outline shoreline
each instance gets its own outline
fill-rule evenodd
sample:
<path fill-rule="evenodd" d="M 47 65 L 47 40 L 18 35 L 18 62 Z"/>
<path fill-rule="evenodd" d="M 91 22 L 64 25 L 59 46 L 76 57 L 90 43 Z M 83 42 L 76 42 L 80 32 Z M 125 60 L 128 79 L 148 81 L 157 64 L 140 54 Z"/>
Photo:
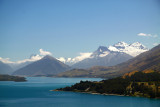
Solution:
<path fill-rule="evenodd" d="M 91 92 L 81 92 L 79 93 L 84 93 L 96 95 L 100 95 L 113 96 L 130 96 L 128 95 L 123 95 L 115 94 L 111 94 L 103 93 L 105 94 Z M 73 90 L 73 92 L 74 92 L 74 91 Z"/>
<path fill-rule="evenodd" d="M 93 92 L 86 92 L 74 91 L 70 91 L 58 90 L 54 89 L 56 90 L 49 90 L 52 91 L 58 91 L 69 92 L 73 92 L 84 93 L 88 94 L 99 95 L 112 96 L 123 96 L 124 97 L 125 96 L 130 97 L 128 96 L 133 97 L 145 98 L 154 99 L 159 99 L 160 101 L 160 98 L 155 97 L 157 98 L 152 98 L 140 96 L 124 95 L 116 94 L 112 94 L 102 93 L 104 94 Z"/>
<path fill-rule="evenodd" d="M 104 94 L 93 92 L 86 92 L 74 91 L 70 91 L 58 90 L 49 90 L 52 91 L 58 91 L 69 92 L 73 92 L 84 93 L 96 95 L 104 95 L 108 96 L 106 95 L 111 96 L 130 96 L 128 95 L 122 95 L 116 94 L 112 94 L 102 93 Z"/>

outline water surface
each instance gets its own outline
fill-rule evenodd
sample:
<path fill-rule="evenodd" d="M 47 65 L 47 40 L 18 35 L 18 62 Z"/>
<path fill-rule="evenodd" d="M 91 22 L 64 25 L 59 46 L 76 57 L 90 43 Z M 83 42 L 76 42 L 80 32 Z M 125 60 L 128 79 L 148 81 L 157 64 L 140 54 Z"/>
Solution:
<path fill-rule="evenodd" d="M 98 81 L 102 79 L 96 78 L 59 78 L 39 77 L 28 77 L 27 80 L 29 81 L 25 82 L 7 82 L 9 81 L 0 82 L 0 107 L 160 107 L 160 100 L 154 99 L 136 97 L 116 96 L 95 95 L 83 93 L 69 92 L 61 92 L 49 91 L 51 90 L 62 87 L 69 86 L 80 81 L 81 80 L 87 80 Z"/>

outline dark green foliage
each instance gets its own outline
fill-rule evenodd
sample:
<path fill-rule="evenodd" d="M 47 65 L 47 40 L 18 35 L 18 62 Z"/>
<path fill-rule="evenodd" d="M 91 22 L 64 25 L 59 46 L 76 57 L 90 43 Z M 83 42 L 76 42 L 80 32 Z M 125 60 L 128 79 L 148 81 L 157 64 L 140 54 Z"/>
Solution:
<path fill-rule="evenodd" d="M 70 87 L 66 87 L 62 89 L 62 88 L 59 90 L 70 91 L 78 90 L 81 91 L 93 91 L 103 94 L 101 93 L 106 93 L 113 94 L 111 93 L 120 94 L 124 94 L 127 92 L 125 91 L 126 87 L 130 84 L 130 82 L 125 80 L 126 79 L 118 78 L 114 78 L 116 79 L 105 80 L 104 79 L 102 83 L 98 83 L 87 81 L 81 81 L 80 83 L 76 83 L 76 84 Z"/>
<path fill-rule="evenodd" d="M 112 94 L 112 93 L 119 94 L 125 94 L 125 90 L 126 88 L 130 83 L 130 82 L 124 79 L 119 77 L 120 78 L 111 79 L 107 80 L 106 79 L 102 85 L 104 90 L 105 90 L 105 93 L 109 93 Z"/>
<path fill-rule="evenodd" d="M 9 81 L 22 82 L 27 80 L 23 77 L 16 76 L 4 75 L 0 75 L 0 81 Z"/>
<path fill-rule="evenodd" d="M 160 97 L 158 94 L 158 93 L 157 89 L 154 90 L 150 87 L 146 86 L 143 84 L 138 85 L 137 83 L 133 83 L 132 86 L 132 94 L 134 94 L 136 92 L 142 93 L 143 95 L 146 94 L 150 96 L 150 98 Z M 157 88 L 157 87 L 156 86 L 156 88 Z"/>
<path fill-rule="evenodd" d="M 130 77 L 125 78 L 129 80 L 129 81 L 142 82 L 156 81 L 160 81 L 160 73 L 159 72 L 147 73 L 140 72 L 136 72 L 135 74 Z"/>
<path fill-rule="evenodd" d="M 89 92 L 93 92 L 103 94 L 111 94 L 128 95 L 134 95 L 136 92 L 140 94 L 139 95 L 143 96 L 152 97 L 150 98 L 160 97 L 160 93 L 158 92 L 158 88 L 160 85 L 160 73 L 157 72 L 149 73 L 146 74 L 141 72 L 138 72 L 136 73 L 130 77 L 126 77 L 126 78 L 119 77 L 112 79 L 107 80 L 103 80 L 99 82 L 82 81 L 79 83 L 75 83 L 77 84 L 70 86 L 72 87 L 67 87 L 59 89 L 58 90 L 68 91 Z M 153 86 L 157 88 L 155 89 L 154 89 L 150 86 Z M 131 85 L 131 87 L 127 87 Z"/>

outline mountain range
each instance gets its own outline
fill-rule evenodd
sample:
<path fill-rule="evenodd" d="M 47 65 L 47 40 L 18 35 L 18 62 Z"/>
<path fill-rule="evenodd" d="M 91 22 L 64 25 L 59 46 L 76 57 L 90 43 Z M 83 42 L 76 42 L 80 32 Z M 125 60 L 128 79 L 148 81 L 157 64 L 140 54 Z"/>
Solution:
<path fill-rule="evenodd" d="M 32 55 L 29 59 L 22 61 L 18 61 L 23 63 L 3 63 L 3 64 L 8 66 L 8 69 L 13 69 L 5 71 L 4 69 L 3 72 L 6 72 L 4 73 L 8 74 L 10 73 L 6 71 L 12 71 L 16 71 L 12 74 L 17 75 L 31 76 L 44 75 L 54 75 L 67 70 L 69 69 L 67 68 L 77 68 L 82 69 L 91 68 L 89 67 L 96 68 L 91 66 L 113 66 L 126 61 L 140 54 L 141 53 L 148 51 L 148 50 L 145 46 L 138 42 L 132 43 L 133 44 L 128 44 L 124 42 L 119 42 L 111 46 L 105 47 L 107 46 L 99 46 L 99 48 L 95 51 L 91 53 L 80 54 L 82 55 L 74 58 L 66 58 L 66 59 L 62 57 L 60 58 L 54 58 L 50 56 L 46 56 L 44 57 L 37 55 Z M 53 63 L 61 63 L 60 66 L 53 65 Z M 71 65 L 70 66 L 70 67 L 66 65 L 67 64 Z M 47 60 L 43 61 L 45 60 L 43 59 L 49 59 Z M 64 65 L 66 66 L 68 67 L 64 67 Z M 3 68 L 2 65 L 1 68 Z M 54 72 L 54 73 L 52 72 L 53 70 Z M 51 60 L 52 58 L 52 62 Z"/>
<path fill-rule="evenodd" d="M 139 71 L 150 70 L 159 71 L 160 69 L 160 45 L 158 45 L 150 50 L 139 55 L 125 62 L 119 64 L 115 66 L 107 67 L 98 66 L 92 67 L 88 69 L 75 69 L 58 74 L 57 76 L 62 77 L 98 77 L 111 78 L 123 75 L 123 74 L 134 71 Z"/>
<path fill-rule="evenodd" d="M 133 44 L 128 44 L 124 42 L 117 42 L 119 43 L 112 45 L 114 46 L 104 47 L 106 46 L 101 46 L 95 51 L 87 58 L 72 65 L 72 68 L 89 68 L 93 66 L 113 66 L 126 61 L 146 51 L 148 51 L 148 50 L 145 46 L 138 42 L 132 43 Z"/>
<path fill-rule="evenodd" d="M 107 46 L 99 46 L 97 50 L 93 52 L 89 53 L 84 53 L 86 54 L 81 53 L 81 55 L 74 58 L 66 58 L 62 57 L 58 58 L 57 59 L 73 67 L 74 68 L 90 68 L 88 67 L 99 65 L 104 66 L 108 66 L 115 65 L 122 62 L 127 61 L 127 60 L 132 58 L 144 52 L 148 51 L 148 49 L 142 44 L 138 42 L 132 43 L 133 44 L 128 44 L 124 42 L 119 42 L 111 46 L 105 47 Z M 111 61 L 113 56 L 116 60 L 115 56 L 118 56 L 119 56 L 120 55 L 125 58 L 120 58 L 120 59 L 117 57 L 118 60 L 112 61 Z M 101 62 L 102 60 L 102 64 Z"/>

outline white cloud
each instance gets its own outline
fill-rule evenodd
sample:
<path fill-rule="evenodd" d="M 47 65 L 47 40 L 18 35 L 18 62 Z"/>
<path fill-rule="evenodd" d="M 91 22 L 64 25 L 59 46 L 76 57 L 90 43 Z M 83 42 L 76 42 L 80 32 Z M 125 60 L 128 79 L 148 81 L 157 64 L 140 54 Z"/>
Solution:
<path fill-rule="evenodd" d="M 73 58 L 67 58 L 67 62 L 70 62 L 72 59 Z"/>
<path fill-rule="evenodd" d="M 136 35 L 141 36 L 146 36 L 144 37 L 153 36 L 151 34 L 140 33 Z"/>
<path fill-rule="evenodd" d="M 52 55 L 52 53 L 47 51 L 42 50 L 44 49 L 39 49 L 40 55 L 38 55 L 38 54 L 31 57 L 32 58 L 21 60 L 14 63 L 19 63 L 17 64 L 21 63 L 24 63 L 30 61 L 35 61 L 39 60 L 45 56 L 46 55 Z"/>
<path fill-rule="evenodd" d="M 136 34 L 139 36 L 148 37 L 154 37 L 154 38 L 159 36 L 156 34 L 155 35 L 143 33 L 138 33 L 140 34 Z"/>
<path fill-rule="evenodd" d="M 12 60 L 11 62 L 9 58 L 4 58 L 0 57 L 0 61 L 2 61 L 4 63 L 13 63 L 17 64 L 24 63 L 30 61 L 36 61 L 41 59 L 42 57 L 43 59 L 43 56 L 37 55 L 33 56 L 31 58 L 18 61 L 13 62 Z"/>
<path fill-rule="evenodd" d="M 52 55 L 52 53 L 47 51 L 42 50 L 44 49 L 39 49 L 40 55 L 39 54 L 35 55 L 30 58 L 22 60 L 16 61 L 14 62 L 9 60 L 11 59 L 7 58 L 4 58 L 0 57 L 0 61 L 2 61 L 4 63 L 13 63 L 17 64 L 24 63 L 29 61 L 32 62 L 30 61 L 35 61 L 39 60 L 45 56 L 46 55 Z"/>
<path fill-rule="evenodd" d="M 58 60 L 64 63 L 66 62 L 66 59 L 63 57 L 59 57 L 61 58 L 55 58 Z"/>
<path fill-rule="evenodd" d="M 90 57 L 92 53 L 90 52 L 86 52 L 88 53 L 80 53 L 80 56 L 78 56 L 72 59 L 73 63 L 74 62 L 82 61 L 83 59 L 90 58 Z"/>
<path fill-rule="evenodd" d="M 24 63 L 28 61 L 36 61 L 42 59 L 40 58 L 44 58 L 42 57 L 44 56 L 36 55 L 34 56 L 33 56 L 29 59 L 25 59 L 23 60 L 15 62 L 18 63 Z"/>
<path fill-rule="evenodd" d="M 0 57 L 0 61 L 2 61 L 4 63 L 15 63 L 9 60 L 11 59 L 7 58 L 4 58 Z"/>
<path fill-rule="evenodd" d="M 42 50 L 44 49 L 39 49 L 40 55 L 45 55 L 43 56 L 48 55 L 52 55 L 52 53 L 47 51 Z"/>
<path fill-rule="evenodd" d="M 159 44 L 157 43 L 152 44 L 155 46 L 156 46 Z"/>
<path fill-rule="evenodd" d="M 92 53 L 88 52 L 84 53 L 79 53 L 80 55 L 74 58 L 67 58 L 61 57 L 56 59 L 60 61 L 62 61 L 60 62 L 71 64 L 71 65 L 75 63 L 83 60 L 83 59 L 90 58 L 90 57 Z"/>
<path fill-rule="evenodd" d="M 52 55 L 52 53 L 47 51 L 42 50 L 44 49 L 39 49 L 39 51 L 40 53 L 36 55 L 30 57 L 30 58 L 22 60 L 16 61 L 13 62 L 12 60 L 11 62 L 9 58 L 4 58 L 0 57 L 0 61 L 1 61 L 5 63 L 22 64 L 20 63 L 31 62 L 36 61 L 41 59 L 46 55 Z M 69 63 L 73 64 L 77 62 L 81 61 L 87 58 L 91 58 L 91 54 L 93 53 L 89 52 L 81 53 L 83 52 L 79 53 L 80 55 L 74 58 L 63 58 L 65 57 L 55 58 L 58 60 L 65 63 Z"/>

